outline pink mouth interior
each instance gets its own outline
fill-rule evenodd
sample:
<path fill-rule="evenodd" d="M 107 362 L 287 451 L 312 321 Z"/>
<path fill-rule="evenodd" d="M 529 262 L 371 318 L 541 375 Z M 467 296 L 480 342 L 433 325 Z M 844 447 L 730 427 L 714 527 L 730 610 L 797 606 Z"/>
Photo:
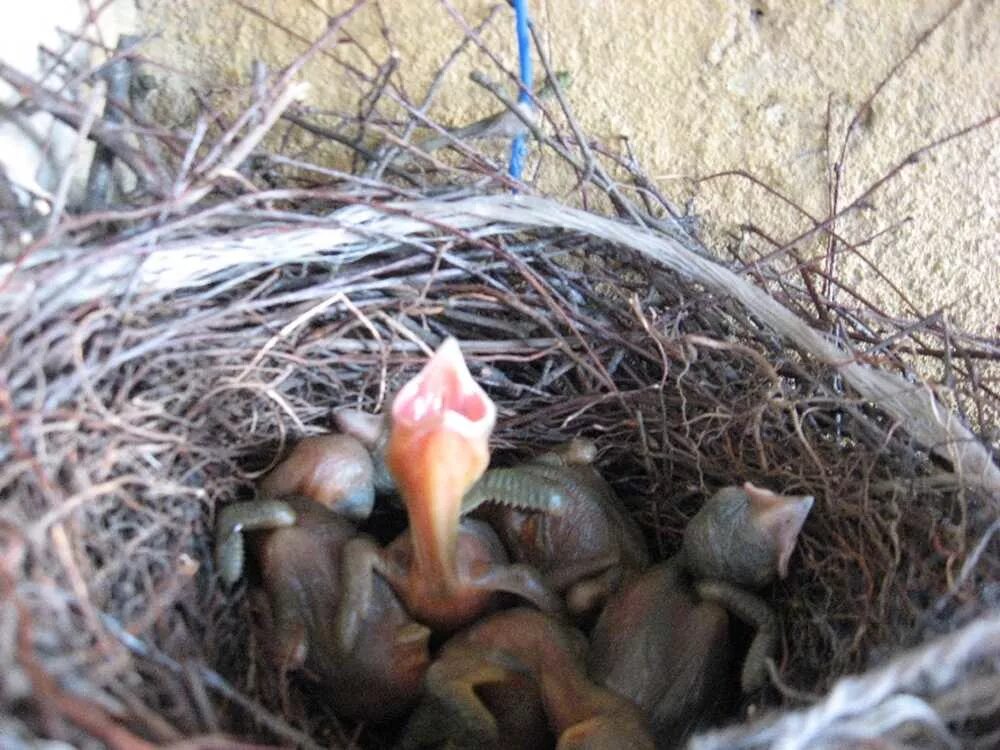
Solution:
<path fill-rule="evenodd" d="M 472 380 L 462 360 L 441 360 L 436 356 L 421 373 L 405 387 L 394 405 L 394 419 L 415 423 L 441 418 L 446 413 L 454 413 L 474 423 L 488 417 L 488 407 L 485 396 Z"/>

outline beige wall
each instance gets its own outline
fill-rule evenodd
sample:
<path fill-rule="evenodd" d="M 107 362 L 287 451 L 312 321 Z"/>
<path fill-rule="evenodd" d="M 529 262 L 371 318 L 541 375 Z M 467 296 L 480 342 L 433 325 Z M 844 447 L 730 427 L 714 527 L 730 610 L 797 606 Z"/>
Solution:
<path fill-rule="evenodd" d="M 808 224 L 757 189 L 732 179 L 694 185 L 692 178 L 734 168 L 745 168 L 821 216 L 828 203 L 824 126 L 829 99 L 837 144 L 852 110 L 950 3 L 943 0 L 697 2 L 654 0 L 531 0 L 534 16 L 546 39 L 555 66 L 572 72 L 571 101 L 587 131 L 610 141 L 627 134 L 638 156 L 668 195 L 693 200 L 713 249 L 724 255 L 739 242 L 739 225 L 750 221 L 774 237 L 787 240 Z M 951 319 L 984 335 L 1000 336 L 1000 251 L 997 247 L 1000 182 L 1000 126 L 994 125 L 932 152 L 871 199 L 874 209 L 840 226 L 855 241 L 904 220 L 901 226 L 864 249 L 872 260 L 902 287 L 924 314 L 943 307 Z M 1000 109 L 1000 1 L 967 0 L 886 88 L 853 140 L 841 193 L 851 198 L 914 148 Z M 144 0 L 145 27 L 164 34 L 153 50 L 177 67 L 215 85 L 244 79 L 255 56 L 280 66 L 303 49 L 302 43 L 225 0 Z M 382 3 L 410 92 L 419 92 L 461 37 L 460 28 L 436 0 L 387 0 Z M 479 54 L 471 54 L 453 69 L 432 113 L 445 124 L 460 124 L 480 117 L 493 105 L 466 77 L 470 69 L 492 70 Z M 348 3 L 298 0 L 246 1 L 312 39 L 324 25 L 317 6 L 335 12 Z M 358 90 L 322 61 L 310 68 L 312 104 L 348 108 Z M 904 305 L 860 263 L 846 259 L 842 273 L 892 310 L 904 312 Z M 504 7 L 485 38 L 513 63 L 512 16 Z M 350 24 L 357 36 L 378 47 L 378 23 L 373 8 L 365 8 Z M 454 5 L 474 24 L 483 18 L 492 3 L 455 0 Z"/>

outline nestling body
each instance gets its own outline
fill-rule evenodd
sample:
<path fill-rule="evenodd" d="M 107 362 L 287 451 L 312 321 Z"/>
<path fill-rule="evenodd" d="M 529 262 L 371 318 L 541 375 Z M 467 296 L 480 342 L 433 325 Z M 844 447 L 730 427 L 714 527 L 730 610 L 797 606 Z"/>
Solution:
<path fill-rule="evenodd" d="M 812 497 L 780 496 L 747 483 L 742 487 L 725 488 L 710 498 L 686 528 L 681 552 L 674 558 L 654 566 L 627 585 L 608 603 L 592 633 L 588 664 L 589 673 L 596 681 L 635 701 L 651 718 L 658 748 L 677 747 L 692 731 L 715 718 L 730 694 L 735 694 L 734 661 L 729 635 L 729 613 L 750 624 L 757 631 L 744 659 L 739 684 L 744 693 L 756 690 L 766 682 L 766 659 L 773 655 L 777 642 L 777 622 L 769 606 L 753 591 L 787 574 L 787 564 L 802 525 L 812 505 Z"/>
<path fill-rule="evenodd" d="M 653 748 L 642 713 L 630 702 L 595 684 L 585 676 L 583 662 L 586 640 L 581 633 L 538 611 L 520 608 L 491 615 L 450 640 L 428 672 L 425 699 L 409 721 L 399 748 L 437 747 L 447 742 L 453 748 L 505 748 L 531 750 L 555 745 L 561 750 L 613 750 L 617 748 Z"/>
<path fill-rule="evenodd" d="M 718 603 L 699 600 L 677 564 L 661 563 L 651 568 L 626 586 L 609 602 L 592 634 L 593 646 L 588 659 L 589 672 L 595 681 L 634 701 L 648 713 L 659 747 L 673 747 L 672 738 L 685 738 L 700 726 L 720 716 L 735 696 L 736 681 L 733 676 L 733 648 L 730 638 L 729 615 Z"/>
<path fill-rule="evenodd" d="M 537 571 L 527 566 L 510 564 L 503 546 L 492 528 L 482 521 L 464 519 L 456 530 L 456 547 L 452 565 L 454 581 L 442 587 L 440 578 L 426 573 L 417 562 L 413 534 L 408 529 L 383 550 L 366 537 L 354 540 L 345 549 L 342 578 L 348 598 L 358 604 L 342 611 L 339 627 L 348 643 L 359 630 L 369 597 L 368 588 L 380 579 L 388 581 L 412 616 L 437 632 L 450 632 L 470 623 L 498 606 L 504 593 L 516 595 L 547 611 L 559 611 L 559 599 L 546 587 Z"/>
<path fill-rule="evenodd" d="M 473 486 L 463 501 L 463 508 L 468 510 L 481 505 L 480 515 L 496 529 L 514 560 L 537 568 L 551 588 L 565 593 L 567 608 L 572 614 L 581 614 L 597 609 L 625 578 L 646 567 L 649 561 L 642 535 L 607 482 L 589 465 L 596 451 L 589 441 L 575 440 L 567 445 L 513 468 L 490 470 Z"/>
<path fill-rule="evenodd" d="M 268 607 L 265 643 L 277 668 L 283 673 L 296 670 L 325 685 L 330 704 L 342 716 L 377 722 L 390 720 L 405 714 L 418 699 L 424 674 L 429 663 L 428 645 L 429 629 L 413 622 L 384 580 L 373 581 L 365 614 L 360 619 L 358 637 L 347 647 L 339 641 L 335 628 L 339 611 L 345 606 L 341 586 L 341 556 L 345 545 L 358 534 L 350 522 L 308 498 L 293 495 L 279 500 L 252 502 L 227 508 L 230 518 L 225 534 L 231 534 L 232 518 L 244 513 L 258 530 L 250 533 L 249 548 Z M 267 529 L 262 508 L 281 509 L 281 514 L 271 513 L 277 528 Z"/>

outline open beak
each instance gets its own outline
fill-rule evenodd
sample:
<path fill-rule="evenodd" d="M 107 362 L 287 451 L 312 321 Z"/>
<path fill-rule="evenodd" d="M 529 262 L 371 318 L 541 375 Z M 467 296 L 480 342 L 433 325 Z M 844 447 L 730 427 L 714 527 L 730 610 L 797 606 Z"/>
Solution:
<path fill-rule="evenodd" d="M 484 391 L 472 378 L 455 338 L 447 338 L 420 373 L 402 388 L 393 402 L 390 434 L 387 449 L 387 465 L 396 481 L 407 508 L 416 560 L 421 575 L 435 575 L 447 584 L 455 577 L 455 553 L 462 497 L 487 468 L 489 461 L 489 437 L 495 423 L 495 406 Z"/>
<path fill-rule="evenodd" d="M 765 536 L 773 539 L 778 553 L 777 566 L 779 578 L 787 577 L 788 564 L 799 534 L 815 500 L 812 496 L 792 496 L 780 495 L 747 482 L 742 486 L 750 500 L 750 511 L 752 522 Z"/>

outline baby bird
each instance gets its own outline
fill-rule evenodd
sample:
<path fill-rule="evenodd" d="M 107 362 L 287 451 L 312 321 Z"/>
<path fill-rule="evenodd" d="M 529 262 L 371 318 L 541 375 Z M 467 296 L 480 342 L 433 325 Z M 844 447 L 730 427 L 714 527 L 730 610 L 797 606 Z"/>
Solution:
<path fill-rule="evenodd" d="M 402 388 L 392 404 L 386 462 L 405 504 L 410 525 L 408 531 L 383 551 L 367 539 L 350 542 L 344 556 L 343 584 L 352 606 L 342 608 L 339 626 L 342 644 L 352 643 L 367 612 L 372 584 L 379 576 L 388 582 L 414 618 L 436 630 L 451 631 L 470 623 L 495 604 L 500 591 L 514 593 L 545 610 L 559 610 L 559 598 L 549 591 L 536 571 L 525 565 L 510 565 L 499 539 L 486 523 L 460 520 L 462 497 L 483 473 L 489 462 L 488 440 L 495 421 L 495 406 L 470 375 L 456 340 L 447 338 L 420 373 Z"/>
<path fill-rule="evenodd" d="M 373 460 L 368 450 L 357 438 L 340 434 L 326 434 L 302 438 L 294 447 L 289 455 L 261 480 L 258 489 L 258 497 L 265 498 L 299 495 L 307 497 L 354 521 L 364 521 L 372 512 L 375 496 Z"/>
<path fill-rule="evenodd" d="M 653 748 L 644 718 L 633 703 L 591 682 L 584 673 L 583 659 L 587 641 L 581 633 L 536 610 L 520 608 L 494 614 L 449 640 L 427 673 L 425 698 L 410 719 L 397 748 L 409 750 L 424 747 L 532 749 L 550 747 L 556 737 L 559 750 L 613 750 L 619 748 Z"/>
<path fill-rule="evenodd" d="M 499 534 L 514 560 L 537 568 L 551 588 L 564 593 L 568 610 L 576 616 L 597 610 L 625 578 L 649 565 L 648 554 L 640 531 L 627 513 L 611 487 L 591 465 L 597 449 L 590 441 L 577 439 L 568 444 L 515 467 L 488 470 L 463 499 L 463 513 L 482 506 L 479 512 Z"/>
<path fill-rule="evenodd" d="M 373 485 L 374 466 L 369 452 L 360 441 L 347 435 L 327 434 L 303 438 L 295 445 L 290 454 L 260 481 L 255 502 L 230 505 L 221 511 L 216 528 L 216 562 L 223 580 L 230 586 L 241 576 L 244 560 L 244 532 L 262 529 L 272 529 L 295 524 L 295 514 L 289 511 L 287 504 L 273 499 L 293 495 L 311 500 L 345 518 L 355 521 L 364 521 L 372 512 L 375 493 Z"/>
<path fill-rule="evenodd" d="M 429 664 L 429 629 L 412 621 L 385 581 L 373 580 L 365 613 L 361 617 L 358 637 L 347 647 L 338 640 L 335 625 L 339 611 L 346 605 L 340 583 L 342 550 L 358 534 L 350 522 L 310 498 L 292 495 L 277 500 L 255 501 L 226 507 L 221 525 L 224 538 L 251 530 L 250 547 L 269 612 L 265 642 L 279 672 L 299 671 L 324 685 L 331 706 L 342 716 L 376 722 L 388 721 L 405 715 L 418 700 L 424 674 Z M 243 559 L 227 561 L 230 577 L 240 577 Z"/>
<path fill-rule="evenodd" d="M 766 680 L 766 659 L 774 654 L 777 643 L 777 621 L 770 607 L 753 592 L 784 576 L 799 533 L 813 502 L 813 497 L 779 495 L 747 483 L 740 487 L 725 487 L 708 500 L 686 527 L 681 551 L 676 557 L 654 566 L 628 584 L 608 603 L 592 633 L 588 664 L 589 674 L 598 682 L 635 701 L 650 717 L 658 747 L 676 747 L 692 732 L 715 717 L 729 699 L 728 688 L 734 658 L 729 634 L 729 612 L 757 629 L 743 662 L 740 686 L 745 693 L 761 688 Z"/>

